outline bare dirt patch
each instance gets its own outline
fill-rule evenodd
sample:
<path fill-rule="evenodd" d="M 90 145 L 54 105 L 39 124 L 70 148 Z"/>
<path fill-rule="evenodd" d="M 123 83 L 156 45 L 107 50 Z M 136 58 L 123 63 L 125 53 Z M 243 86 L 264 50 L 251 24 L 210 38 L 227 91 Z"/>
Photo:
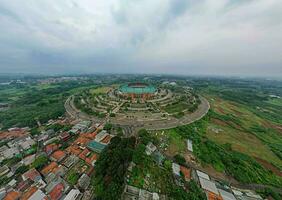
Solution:
<path fill-rule="evenodd" d="M 213 117 L 212 121 L 214 124 L 222 126 L 227 126 L 229 125 L 225 122 L 218 119 L 214 119 Z"/>
<path fill-rule="evenodd" d="M 256 161 L 258 162 L 265 167 L 265 168 L 270 170 L 277 175 L 282 177 L 282 171 L 280 170 L 272 164 L 262 159 L 255 157 Z"/>

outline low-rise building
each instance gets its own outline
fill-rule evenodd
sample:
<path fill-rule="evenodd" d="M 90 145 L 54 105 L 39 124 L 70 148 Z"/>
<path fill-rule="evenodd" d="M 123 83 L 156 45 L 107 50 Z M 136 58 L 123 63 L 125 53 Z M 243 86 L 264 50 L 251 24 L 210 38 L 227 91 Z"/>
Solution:
<path fill-rule="evenodd" d="M 146 146 L 146 147 L 145 151 L 147 155 L 151 155 L 155 150 L 156 152 L 157 147 L 151 142 L 149 142 Z"/>
<path fill-rule="evenodd" d="M 81 199 L 81 195 L 82 196 L 80 191 L 77 189 L 72 189 L 63 200 L 77 200 Z"/>
<path fill-rule="evenodd" d="M 64 160 L 63 165 L 68 168 L 69 168 L 75 164 L 79 161 L 79 158 L 75 155 L 71 155 L 69 156 Z"/>
<path fill-rule="evenodd" d="M 177 176 L 180 176 L 180 165 L 176 163 L 172 163 L 172 166 L 173 174 Z"/>
<path fill-rule="evenodd" d="M 42 178 L 39 172 L 34 168 L 29 170 L 23 174 L 22 173 L 22 177 L 23 181 L 25 181 L 29 179 L 35 182 L 37 182 L 41 180 Z"/>
<path fill-rule="evenodd" d="M 61 150 L 59 150 L 55 151 L 51 156 L 50 159 L 57 162 L 61 162 L 66 156 L 65 152 Z"/>
<path fill-rule="evenodd" d="M 83 174 L 79 179 L 78 181 L 78 185 L 81 189 L 85 190 L 89 187 L 90 183 L 90 179 L 91 180 L 89 176 L 87 174 Z"/>
<path fill-rule="evenodd" d="M 33 155 L 25 156 L 27 157 L 23 158 L 21 162 L 22 164 L 27 166 L 28 165 L 32 164 L 34 162 L 35 158 L 36 155 L 34 153 Z"/>
<path fill-rule="evenodd" d="M 9 172 L 10 170 L 8 166 L 4 165 L 5 166 L 0 167 L 0 176 L 3 176 Z"/>

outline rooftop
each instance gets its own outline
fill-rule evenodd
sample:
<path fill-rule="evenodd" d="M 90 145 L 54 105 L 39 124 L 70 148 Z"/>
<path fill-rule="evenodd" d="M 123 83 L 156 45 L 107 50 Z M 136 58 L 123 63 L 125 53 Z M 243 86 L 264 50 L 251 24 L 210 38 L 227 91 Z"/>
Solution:
<path fill-rule="evenodd" d="M 58 150 L 54 152 L 51 156 L 51 158 L 53 158 L 57 161 L 59 161 L 63 159 L 66 155 L 64 151 L 60 150 Z"/>
<path fill-rule="evenodd" d="M 106 146 L 106 145 L 100 143 L 95 141 L 91 141 L 88 145 L 88 149 L 89 148 L 93 151 L 97 152 L 98 153 L 102 152 L 103 150 Z"/>

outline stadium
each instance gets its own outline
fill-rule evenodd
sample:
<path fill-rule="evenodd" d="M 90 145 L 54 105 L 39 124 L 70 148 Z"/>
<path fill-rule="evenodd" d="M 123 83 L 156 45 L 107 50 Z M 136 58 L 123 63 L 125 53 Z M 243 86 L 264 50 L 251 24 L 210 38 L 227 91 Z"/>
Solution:
<path fill-rule="evenodd" d="M 122 97 L 135 99 L 136 98 L 149 99 L 157 94 L 158 90 L 153 86 L 148 84 L 142 83 L 130 83 L 128 84 L 122 85 L 118 90 L 118 95 Z"/>

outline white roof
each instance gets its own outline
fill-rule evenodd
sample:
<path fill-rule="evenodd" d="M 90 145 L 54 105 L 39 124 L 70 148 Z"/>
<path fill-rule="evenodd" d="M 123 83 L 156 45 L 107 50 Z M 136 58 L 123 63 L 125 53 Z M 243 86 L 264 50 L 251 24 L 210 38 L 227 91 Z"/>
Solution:
<path fill-rule="evenodd" d="M 218 189 L 217 188 L 214 182 L 211 181 L 200 177 L 199 179 L 200 181 L 201 187 L 205 190 L 213 193 L 217 195 L 219 195 Z"/>
<path fill-rule="evenodd" d="M 173 173 L 179 176 L 180 176 L 180 165 L 176 163 L 172 163 L 172 165 Z"/>
<path fill-rule="evenodd" d="M 43 200 L 46 196 L 41 190 L 37 190 L 28 200 Z"/>
<path fill-rule="evenodd" d="M 65 200 L 76 200 L 79 195 L 80 195 L 80 191 L 77 189 L 72 189 L 67 195 L 64 199 Z"/>
<path fill-rule="evenodd" d="M 192 141 L 188 139 L 187 140 L 187 147 L 189 151 L 193 152 L 193 148 Z"/>
<path fill-rule="evenodd" d="M 198 170 L 196 170 L 196 172 L 199 178 L 203 178 L 209 180 L 210 180 L 209 176 L 207 176 L 209 175 Z"/>
<path fill-rule="evenodd" d="M 224 200 L 236 200 L 235 196 L 231 193 L 221 189 L 218 189 L 219 192 L 223 199 Z"/>

